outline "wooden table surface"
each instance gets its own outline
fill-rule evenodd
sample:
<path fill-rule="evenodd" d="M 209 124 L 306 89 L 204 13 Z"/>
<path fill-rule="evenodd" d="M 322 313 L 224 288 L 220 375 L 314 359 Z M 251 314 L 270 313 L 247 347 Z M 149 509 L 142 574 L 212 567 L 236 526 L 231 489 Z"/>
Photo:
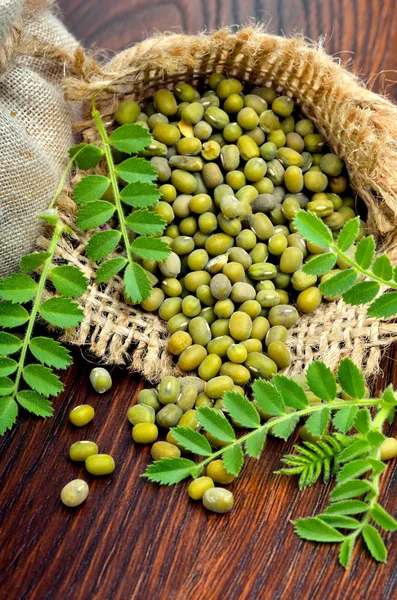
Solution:
<path fill-rule="evenodd" d="M 349 573 L 337 565 L 337 550 L 330 545 L 320 547 L 298 540 L 289 521 L 320 511 L 331 489 L 320 484 L 299 494 L 295 481 L 272 474 L 280 465 L 280 456 L 294 445 L 270 440 L 260 462 L 248 461 L 234 486 L 236 509 L 222 518 L 187 500 L 186 485 L 161 489 L 139 478 L 149 460 L 149 448 L 138 449 L 131 441 L 131 429 L 124 416 L 144 382 L 116 368 L 112 372 L 114 384 L 110 392 L 100 397 L 93 392 L 87 379 L 92 365 L 75 349 L 75 365 L 63 376 L 66 390 L 56 401 L 55 416 L 45 422 L 31 418 L 24 419 L 0 441 L 0 507 L 1 513 L 0 598 L 10 600 L 61 600 L 254 599 L 358 598 L 387 599 L 397 596 L 397 537 L 388 534 L 389 565 L 375 565 L 361 549 Z M 139 41 L 156 29 L 194 31 L 247 21 L 250 16 L 269 24 L 273 32 L 303 32 L 312 39 L 325 35 L 327 49 L 345 61 L 354 59 L 354 70 L 371 81 L 377 91 L 386 88 L 390 96 L 396 93 L 393 70 L 396 66 L 397 2 L 391 0 L 194 0 L 60 0 L 64 22 L 83 44 L 117 50 Z M 91 490 L 88 501 L 75 511 L 61 505 L 58 494 L 65 483 L 79 476 L 87 478 L 84 468 L 68 461 L 68 447 L 75 441 L 88 438 L 97 441 L 102 451 L 114 455 L 118 466 L 112 477 L 88 478 Z M 82 431 L 71 427 L 66 416 L 71 407 L 85 402 L 94 405 L 97 413 L 94 422 Z M 386 508 L 396 514 L 397 468 L 392 464 L 384 478 L 383 493 Z M 384 377 L 376 382 L 379 390 L 384 382 L 397 384 L 396 352 L 390 349 L 383 361 Z"/>

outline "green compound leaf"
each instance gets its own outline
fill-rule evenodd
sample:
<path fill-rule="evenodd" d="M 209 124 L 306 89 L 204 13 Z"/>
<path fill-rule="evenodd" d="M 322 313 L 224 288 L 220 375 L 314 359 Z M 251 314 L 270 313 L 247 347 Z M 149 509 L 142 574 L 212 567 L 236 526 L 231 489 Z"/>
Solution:
<path fill-rule="evenodd" d="M 330 505 L 326 509 L 326 514 L 337 514 L 344 515 L 359 514 L 368 511 L 368 504 L 362 501 L 358 500 L 343 500 Z"/>
<path fill-rule="evenodd" d="M 356 479 L 368 471 L 372 469 L 372 466 L 368 459 L 357 459 L 345 465 L 338 473 L 337 478 L 338 483 L 343 483 L 350 479 Z"/>
<path fill-rule="evenodd" d="M 73 361 L 69 351 L 58 342 L 50 338 L 44 337 L 33 337 L 29 343 L 29 348 L 34 357 L 39 361 L 45 365 L 59 369 L 64 369 L 71 365 Z"/>
<path fill-rule="evenodd" d="M 370 451 L 371 447 L 370 443 L 364 440 L 358 440 L 348 447 L 343 450 L 339 457 L 339 461 L 343 463 L 349 461 L 366 454 Z"/>
<path fill-rule="evenodd" d="M 270 383 L 262 379 L 256 379 L 252 386 L 255 401 L 260 409 L 265 413 L 275 416 L 280 416 L 285 414 L 285 404 L 278 390 Z"/>
<path fill-rule="evenodd" d="M 6 357 L 2 356 L 1 358 L 0 356 L 0 376 L 2 377 L 7 376 L 15 372 L 18 367 L 18 362 L 13 359 Z"/>
<path fill-rule="evenodd" d="M 375 503 L 372 509 L 372 514 L 371 512 L 372 517 L 378 525 L 387 531 L 397 531 L 397 522 L 379 503 Z"/>
<path fill-rule="evenodd" d="M 343 408 L 336 412 L 333 418 L 333 425 L 342 433 L 347 433 L 353 426 L 355 422 L 355 418 L 358 410 L 356 406 L 348 406 Z"/>
<path fill-rule="evenodd" d="M 357 413 L 354 424 L 355 428 L 361 433 L 365 434 L 369 432 L 371 427 L 371 416 L 368 408 L 363 408 L 365 409 L 360 409 Z"/>
<path fill-rule="evenodd" d="M 319 410 L 311 415 L 307 421 L 306 426 L 310 433 L 314 436 L 322 436 L 324 433 L 329 423 L 331 416 L 331 410 L 327 407 L 322 408 L 324 409 Z"/>
<path fill-rule="evenodd" d="M 6 377 L 0 377 L 0 396 L 7 396 L 13 392 L 14 387 L 14 383 L 10 378 Z"/>
<path fill-rule="evenodd" d="M 336 297 L 341 295 L 348 291 L 352 287 L 356 281 L 357 277 L 357 272 L 351 269 L 347 269 L 339 272 L 335 275 L 320 284 L 319 288 L 321 292 L 324 296 L 331 297 Z"/>
<path fill-rule="evenodd" d="M 96 273 L 96 281 L 98 284 L 106 282 L 120 272 L 124 268 L 128 261 L 124 257 L 119 257 L 110 259 L 104 263 L 101 264 Z"/>
<path fill-rule="evenodd" d="M 334 266 L 336 262 L 337 256 L 333 253 L 325 253 L 318 256 L 312 259 L 308 262 L 304 264 L 302 268 L 303 272 L 309 275 L 314 275 L 318 276 L 329 272 Z"/>
<path fill-rule="evenodd" d="M 87 203 L 99 200 L 109 187 L 111 181 L 107 177 L 99 175 L 88 175 L 82 179 L 76 186 L 73 192 L 74 199 L 76 203 L 82 206 L 86 205 Z"/>
<path fill-rule="evenodd" d="M 52 325 L 62 328 L 76 327 L 84 318 L 84 312 L 76 303 L 67 298 L 54 297 L 42 303 L 39 309 L 40 316 Z"/>
<path fill-rule="evenodd" d="M 148 161 L 143 158 L 133 157 L 135 158 L 130 158 L 117 165 L 117 175 L 123 180 L 128 183 L 149 183 L 157 179 L 157 172 L 154 166 Z"/>
<path fill-rule="evenodd" d="M 143 475 L 151 481 L 163 485 L 173 485 L 190 476 L 196 468 L 196 464 L 191 460 L 183 458 L 165 458 L 150 464 Z"/>
<path fill-rule="evenodd" d="M 3 435 L 7 430 L 11 429 L 15 422 L 18 414 L 18 406 L 14 399 L 9 396 L 0 398 L 0 435 Z"/>
<path fill-rule="evenodd" d="M 362 495 L 374 489 L 368 481 L 364 480 L 350 480 L 338 485 L 334 489 L 331 494 L 331 500 L 333 501 L 344 500 L 357 497 Z"/>
<path fill-rule="evenodd" d="M 19 350 L 22 346 L 22 342 L 16 335 L 10 334 L 6 332 L 0 331 L 0 354 L 5 355 L 13 354 Z"/>
<path fill-rule="evenodd" d="M 163 232 L 166 225 L 165 220 L 159 215 L 157 213 L 146 210 L 138 210 L 131 213 L 126 219 L 126 223 L 131 230 L 140 235 L 155 235 Z"/>
<path fill-rule="evenodd" d="M 287 440 L 294 430 L 296 426 L 299 421 L 299 416 L 295 415 L 296 414 L 292 414 L 284 419 L 285 420 L 271 427 L 271 434 L 276 437 L 280 438 L 284 440 Z"/>
<path fill-rule="evenodd" d="M 372 302 L 367 311 L 369 316 L 379 318 L 388 318 L 393 316 L 397 314 L 397 292 L 391 292 L 382 295 Z"/>
<path fill-rule="evenodd" d="M 373 265 L 372 270 L 374 275 L 386 281 L 392 280 L 393 275 L 393 267 L 391 263 L 390 259 L 386 253 L 377 257 Z"/>
<path fill-rule="evenodd" d="M 351 247 L 355 240 L 358 234 L 360 225 L 360 221 L 359 216 L 355 218 L 346 222 L 343 227 L 339 234 L 337 242 L 338 248 L 343 252 L 347 251 Z"/>
<path fill-rule="evenodd" d="M 84 294 L 87 290 L 87 279 L 83 274 L 80 269 L 71 265 L 65 265 L 61 266 L 55 267 L 50 271 L 50 278 L 56 289 L 59 293 L 66 297 L 78 298 Z"/>
<path fill-rule="evenodd" d="M 187 427 L 179 426 L 172 429 L 172 434 L 175 439 L 187 450 L 198 455 L 204 456 L 208 456 L 212 454 L 212 450 L 210 445 L 206 438 L 199 432 Z"/>
<path fill-rule="evenodd" d="M 339 556 L 339 561 L 342 566 L 347 569 L 350 563 L 352 555 L 354 549 L 355 539 L 352 537 L 347 537 L 343 542 L 340 549 Z"/>
<path fill-rule="evenodd" d="M 53 415 L 53 408 L 51 402 L 46 398 L 40 394 L 35 391 L 29 390 L 25 390 L 17 393 L 17 399 L 21 406 L 30 412 L 37 416 L 44 417 L 49 417 Z"/>
<path fill-rule="evenodd" d="M 95 233 L 88 242 L 86 249 L 87 256 L 93 261 L 98 261 L 107 257 L 110 253 L 114 251 L 121 239 L 121 232 L 117 230 L 108 230 Z"/>
<path fill-rule="evenodd" d="M 196 410 L 196 415 L 199 422 L 204 428 L 206 431 L 218 439 L 224 442 L 233 442 L 235 439 L 235 432 L 227 420 L 213 409 L 206 407 L 202 407 Z"/>
<path fill-rule="evenodd" d="M 125 295 L 128 300 L 134 304 L 140 303 L 149 297 L 151 292 L 152 286 L 149 278 L 145 270 L 139 264 L 134 262 L 134 263 L 128 265 L 124 273 Z"/>
<path fill-rule="evenodd" d="M 42 265 L 49 256 L 49 252 L 36 252 L 29 254 L 25 255 L 21 258 L 20 265 L 21 271 L 26 272 L 30 272 L 35 270 Z"/>
<path fill-rule="evenodd" d="M 151 183 L 136 183 L 127 185 L 121 192 L 120 197 L 123 203 L 134 208 L 148 208 L 152 206 L 157 202 L 161 195 L 157 187 Z"/>
<path fill-rule="evenodd" d="M 307 518 L 300 518 L 295 524 L 295 531 L 300 538 L 311 541 L 332 543 L 333 542 L 340 542 L 344 540 L 344 535 L 323 521 L 318 517 L 309 517 Z"/>
<path fill-rule="evenodd" d="M 387 551 L 383 541 L 378 531 L 371 525 L 368 524 L 364 526 L 362 533 L 365 543 L 370 553 L 375 560 L 379 562 L 387 562 Z"/>
<path fill-rule="evenodd" d="M 14 303 L 26 303 L 33 299 L 36 293 L 37 285 L 35 281 L 29 276 L 25 274 L 20 274 L 18 273 L 2 279 L 0 282 L 0 297 L 6 300 L 8 300 Z"/>
<path fill-rule="evenodd" d="M 356 529 L 360 526 L 360 522 L 354 518 L 342 515 L 337 515 L 323 514 L 318 516 L 322 521 L 333 527 L 337 528 L 350 529 Z"/>
<path fill-rule="evenodd" d="M 68 152 L 70 157 L 75 157 L 75 161 L 79 168 L 83 170 L 88 170 L 95 167 L 100 161 L 104 153 L 101 149 L 94 145 L 88 144 L 78 144 L 71 147 Z"/>
<path fill-rule="evenodd" d="M 132 154 L 133 153 L 138 153 L 146 148 L 152 142 L 152 137 L 146 129 L 137 124 L 126 124 L 113 131 L 109 138 L 109 141 L 112 146 L 121 152 Z"/>
<path fill-rule="evenodd" d="M 330 401 L 335 399 L 337 391 L 336 382 L 335 378 L 331 370 L 321 361 L 314 361 L 308 367 L 306 375 L 307 382 L 311 391 L 317 396 L 323 400 Z"/>
<path fill-rule="evenodd" d="M 343 294 L 343 300 L 347 303 L 353 305 L 361 305 L 371 301 L 376 297 L 380 290 L 380 286 L 377 282 L 373 281 L 365 281 L 354 285 L 352 288 Z"/>
<path fill-rule="evenodd" d="M 224 404 L 230 415 L 238 424 L 245 428 L 254 429 L 260 425 L 260 418 L 258 413 L 253 404 L 244 396 L 238 392 L 230 390 L 223 395 Z"/>
<path fill-rule="evenodd" d="M 223 454 L 223 461 L 226 471 L 231 474 L 237 476 L 242 468 L 244 461 L 244 457 L 241 445 L 236 444 L 229 447 Z"/>
<path fill-rule="evenodd" d="M 323 247 L 327 247 L 333 243 L 333 237 L 331 231 L 324 223 L 324 222 L 313 213 L 300 210 L 297 214 L 294 220 L 294 223 L 297 230 L 306 240 Z"/>
<path fill-rule="evenodd" d="M 78 211 L 77 216 L 76 223 L 79 228 L 86 231 L 94 229 L 103 225 L 112 217 L 116 209 L 114 205 L 109 202 L 101 200 L 96 200 L 98 201 L 89 202 Z"/>
<path fill-rule="evenodd" d="M 24 367 L 22 374 L 25 381 L 32 389 L 46 396 L 54 395 L 55 397 L 63 388 L 63 386 L 59 379 L 59 377 L 52 372 L 51 369 L 37 364 L 32 364 Z"/>
<path fill-rule="evenodd" d="M 272 382 L 280 394 L 283 400 L 285 405 L 299 410 L 308 407 L 308 401 L 304 391 L 297 383 L 285 376 L 277 374 L 273 377 Z"/>
<path fill-rule="evenodd" d="M 355 260 L 360 267 L 364 269 L 368 269 L 372 262 L 374 257 L 376 244 L 373 236 L 369 236 L 361 239 L 357 245 L 355 256 Z"/>
<path fill-rule="evenodd" d="M 18 304 L 14 304 L 10 302 L 0 302 L 0 327 L 6 328 L 10 328 L 17 327 L 26 323 L 29 319 L 29 314 L 27 310 L 23 307 Z"/>
<path fill-rule="evenodd" d="M 258 459 L 262 452 L 266 439 L 267 434 L 266 430 L 261 428 L 250 436 L 245 443 L 245 451 L 248 456 Z"/>
<path fill-rule="evenodd" d="M 340 363 L 338 369 L 338 380 L 344 391 L 350 396 L 355 399 L 362 399 L 365 395 L 365 380 L 361 372 L 351 359 L 345 358 Z"/>
<path fill-rule="evenodd" d="M 167 243 L 157 238 L 147 237 L 139 237 L 134 240 L 131 245 L 131 249 L 135 255 L 144 260 L 152 260 L 160 262 L 165 260 L 171 254 L 171 249 Z"/>

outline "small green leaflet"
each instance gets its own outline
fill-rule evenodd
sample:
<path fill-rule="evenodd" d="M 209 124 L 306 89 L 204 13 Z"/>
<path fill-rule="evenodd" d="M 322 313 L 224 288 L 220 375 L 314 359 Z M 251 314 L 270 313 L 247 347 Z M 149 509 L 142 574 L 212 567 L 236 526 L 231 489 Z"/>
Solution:
<path fill-rule="evenodd" d="M 315 275 L 319 276 L 329 272 L 334 266 L 337 258 L 336 254 L 332 253 L 325 253 L 317 256 L 304 264 L 302 268 L 303 272 L 309 275 Z"/>
<path fill-rule="evenodd" d="M 362 399 L 365 395 L 365 381 L 361 372 L 351 359 L 345 358 L 340 363 L 338 369 L 338 380 L 344 391 L 354 399 Z"/>
<path fill-rule="evenodd" d="M 20 274 L 18 273 L 2 279 L 0 282 L 0 297 L 6 300 L 8 300 L 14 303 L 26 303 L 33 299 L 36 293 L 37 285 L 35 281 L 29 276 L 25 274 Z"/>
<path fill-rule="evenodd" d="M 164 458 L 149 465 L 143 476 L 149 479 L 150 481 L 158 483 L 162 485 L 172 485 L 190 476 L 196 466 L 194 462 L 188 459 L 182 458 Z"/>
<path fill-rule="evenodd" d="M 373 558 L 379 562 L 387 562 L 387 551 L 382 539 L 378 531 L 371 525 L 368 524 L 364 526 L 362 533 L 364 540 L 369 551 Z"/>
<path fill-rule="evenodd" d="M 233 442 L 235 439 L 235 432 L 225 417 L 221 416 L 213 409 L 206 407 L 197 408 L 196 415 L 199 422 L 207 432 L 224 442 Z"/>
<path fill-rule="evenodd" d="M 382 473 L 386 468 L 386 464 L 383 462 L 379 460 L 373 458 L 369 458 L 367 459 L 371 466 L 373 470 L 373 475 L 378 475 Z"/>
<path fill-rule="evenodd" d="M 152 287 L 148 276 L 144 269 L 137 263 L 134 262 L 128 265 L 124 274 L 125 294 L 129 301 L 135 304 L 141 302 L 150 296 Z"/>
<path fill-rule="evenodd" d="M 343 542 L 340 549 L 339 557 L 339 561 L 342 566 L 347 569 L 350 563 L 352 555 L 354 549 L 355 539 L 352 537 L 347 537 Z"/>
<path fill-rule="evenodd" d="M 16 336 L 12 334 L 6 332 L 0 331 L 0 354 L 7 355 L 12 354 L 16 352 L 20 349 L 22 345 L 22 341 Z"/>
<path fill-rule="evenodd" d="M 62 328 L 76 327 L 81 322 L 84 317 L 84 312 L 76 303 L 67 298 L 54 297 L 47 300 L 40 305 L 39 312 L 42 318 L 44 319 L 52 325 Z"/>
<path fill-rule="evenodd" d="M 367 441 L 363 440 L 358 440 L 348 447 L 344 449 L 341 453 L 339 457 L 339 462 L 346 462 L 354 459 L 364 454 L 368 453 L 371 448 L 371 446 Z"/>
<path fill-rule="evenodd" d="M 80 269 L 71 265 L 61 265 L 63 266 L 54 267 L 50 272 L 50 278 L 56 289 L 62 295 L 67 297 L 78 298 L 87 291 L 87 279 L 83 274 Z"/>
<path fill-rule="evenodd" d="M 17 393 L 17 399 L 21 406 L 30 412 L 37 416 L 44 417 L 49 417 L 53 415 L 53 408 L 51 402 L 46 398 L 40 394 L 35 391 L 29 390 L 25 390 Z"/>
<path fill-rule="evenodd" d="M 89 241 L 86 248 L 86 252 L 88 257 L 95 262 L 106 258 L 109 254 L 115 250 L 121 238 L 121 231 L 109 229 L 105 231 L 101 231 L 94 234 Z"/>
<path fill-rule="evenodd" d="M 30 254 L 24 255 L 21 259 L 20 265 L 21 271 L 26 272 L 30 272 L 35 270 L 42 265 L 49 256 L 49 252 L 36 252 Z"/>
<path fill-rule="evenodd" d="M 357 497 L 362 495 L 374 489 L 368 481 L 364 480 L 350 480 L 338 485 L 334 489 L 331 494 L 331 500 L 333 501 L 344 500 Z"/>
<path fill-rule="evenodd" d="M 391 292 L 382 295 L 372 302 L 367 311 L 369 316 L 379 318 L 388 318 L 393 316 L 397 314 L 397 292 Z"/>
<path fill-rule="evenodd" d="M 319 289 L 323 295 L 331 298 L 336 297 L 346 292 L 353 286 L 356 281 L 357 277 L 357 272 L 351 269 L 347 269 L 339 272 L 335 275 L 325 281 L 321 283 Z"/>
<path fill-rule="evenodd" d="M 228 448 L 223 454 L 223 461 L 226 471 L 231 474 L 237 476 L 242 468 L 244 461 L 244 457 L 241 445 L 235 444 Z"/>
<path fill-rule="evenodd" d="M 331 370 L 321 361 L 314 361 L 308 367 L 306 375 L 307 382 L 311 391 L 317 396 L 323 400 L 330 401 L 335 399 L 337 390 L 335 378 Z"/>
<path fill-rule="evenodd" d="M 0 375 L 1 377 L 10 375 L 11 374 L 17 370 L 18 364 L 15 360 L 8 357 L 4 356 L 0 357 Z"/>
<path fill-rule="evenodd" d="M 46 222 L 51 225 L 57 225 L 58 221 L 58 209 L 56 208 L 50 208 L 44 211 L 43 211 L 37 215 L 39 219 L 40 219 Z"/>
<path fill-rule="evenodd" d="M 348 406 L 343 408 L 336 412 L 333 418 L 333 425 L 342 433 L 346 433 L 353 427 L 355 420 L 356 415 L 358 410 L 356 406 Z"/>
<path fill-rule="evenodd" d="M 353 305 L 361 305 L 371 301 L 376 297 L 380 290 L 380 286 L 377 282 L 373 281 L 365 281 L 354 285 L 352 288 L 343 294 L 343 300 L 347 303 Z"/>
<path fill-rule="evenodd" d="M 277 374 L 273 377 L 272 382 L 279 392 L 280 393 L 285 405 L 299 410 L 308 407 L 308 401 L 304 391 L 297 383 L 285 376 Z"/>
<path fill-rule="evenodd" d="M 384 254 L 377 257 L 373 265 L 372 270 L 373 274 L 383 280 L 388 281 L 392 279 L 393 275 L 393 269 L 389 256 Z"/>
<path fill-rule="evenodd" d="M 262 379 L 256 379 L 252 386 L 255 401 L 260 409 L 265 413 L 275 416 L 279 416 L 285 414 L 285 407 L 283 399 L 277 389 L 270 383 Z"/>
<path fill-rule="evenodd" d="M 396 283 L 397 281 L 397 264 L 396 267 L 394 269 L 393 274 L 393 278 Z"/>
<path fill-rule="evenodd" d="M 130 184 L 123 188 L 120 194 L 121 201 L 134 208 L 148 208 L 154 205 L 160 197 L 160 193 L 157 187 L 151 183 L 138 182 L 136 183 Z"/>
<path fill-rule="evenodd" d="M 356 416 L 354 425 L 357 430 L 361 433 L 365 434 L 369 432 L 371 425 L 371 416 L 369 410 L 365 408 L 358 411 Z"/>
<path fill-rule="evenodd" d="M 64 369 L 72 364 L 72 359 L 69 351 L 58 342 L 50 338 L 44 337 L 33 337 L 29 343 L 29 348 L 34 357 L 39 361 L 45 365 L 59 369 Z"/>
<path fill-rule="evenodd" d="M 284 420 L 274 425 L 268 422 L 269 425 L 271 425 L 271 434 L 276 437 L 280 438 L 286 441 L 294 430 L 296 426 L 299 421 L 299 416 L 295 415 L 296 414 L 292 414 L 288 416 L 282 417 Z"/>
<path fill-rule="evenodd" d="M 339 234 L 337 242 L 338 247 L 342 252 L 346 252 L 350 248 L 354 242 L 357 236 L 359 231 L 360 221 L 359 217 L 358 217 L 346 222 L 343 227 Z"/>
<path fill-rule="evenodd" d="M 326 514 L 337 514 L 346 515 L 359 514 L 368 511 L 368 506 L 365 502 L 358 500 L 344 500 L 332 504 L 326 508 Z"/>
<path fill-rule="evenodd" d="M 372 235 L 361 239 L 357 245 L 355 256 L 355 261 L 361 268 L 365 269 L 369 268 L 373 260 L 375 252 L 375 241 Z"/>
<path fill-rule="evenodd" d="M 252 433 L 245 443 L 245 448 L 246 454 L 253 458 L 259 458 L 263 449 L 266 440 L 267 432 L 265 428 L 261 428 L 256 431 Z"/>
<path fill-rule="evenodd" d="M 149 183 L 157 179 L 157 172 L 154 166 L 148 161 L 143 158 L 133 157 L 135 158 L 130 158 L 117 165 L 117 173 L 126 183 L 135 183 L 139 182 L 144 183 Z"/>
<path fill-rule="evenodd" d="M 338 483 L 343 483 L 350 479 L 356 479 L 368 471 L 372 469 L 372 467 L 368 460 L 369 459 L 357 459 L 348 464 L 344 465 L 337 475 L 337 479 Z"/>
<path fill-rule="evenodd" d="M 32 389 L 46 396 L 54 395 L 55 397 L 64 388 L 58 377 L 47 367 L 36 364 L 31 364 L 24 367 L 22 374 L 25 381 Z"/>
<path fill-rule="evenodd" d="M 205 437 L 200 433 L 188 427 L 179 426 L 172 429 L 173 436 L 185 449 L 198 455 L 205 456 L 211 455 L 212 451 L 211 447 L 209 443 Z"/>
<path fill-rule="evenodd" d="M 323 247 L 327 247 L 333 243 L 333 237 L 331 232 L 324 222 L 313 213 L 300 210 L 297 214 L 294 220 L 294 223 L 297 230 L 306 240 Z"/>
<path fill-rule="evenodd" d="M 83 170 L 88 170 L 94 168 L 100 161 L 104 153 L 101 149 L 94 145 L 88 144 L 77 144 L 70 148 L 68 152 L 70 157 L 75 157 L 75 161 L 79 168 Z"/>
<path fill-rule="evenodd" d="M 138 237 L 131 243 L 131 249 L 136 256 L 145 260 L 152 260 L 160 262 L 165 260 L 171 252 L 171 249 L 167 243 L 157 238 L 147 237 Z"/>
<path fill-rule="evenodd" d="M 0 377 L 0 396 L 7 396 L 13 392 L 14 387 L 14 383 L 10 378 L 6 377 Z"/>
<path fill-rule="evenodd" d="M 344 536 L 334 528 L 324 522 L 318 517 L 299 518 L 295 525 L 295 531 L 300 538 L 307 540 L 319 542 L 326 542 L 330 543 L 335 542 L 340 542 L 344 540 Z"/>
<path fill-rule="evenodd" d="M 9 396 L 0 398 L 0 435 L 4 435 L 5 431 L 11 429 L 15 421 L 18 414 L 18 406 L 14 399 Z"/>
<path fill-rule="evenodd" d="M 14 304 L 10 302 L 0 302 L 0 327 L 9 328 L 17 327 L 26 323 L 29 319 L 29 314 L 26 309 L 18 304 Z"/>
<path fill-rule="evenodd" d="M 329 423 L 331 416 L 331 411 L 327 406 L 322 409 L 317 411 L 310 416 L 306 423 L 306 427 L 313 436 L 322 436 L 324 433 Z"/>
<path fill-rule="evenodd" d="M 114 130 L 110 136 L 109 141 L 112 146 L 121 152 L 130 154 L 134 153 L 138 153 L 148 146 L 152 142 L 152 137 L 146 129 L 139 125 L 134 123 L 132 124 L 126 124 Z"/>
<path fill-rule="evenodd" d="M 387 531 L 397 531 L 397 522 L 379 503 L 375 503 L 372 509 L 372 517 L 378 525 Z"/>
<path fill-rule="evenodd" d="M 373 447 L 379 447 L 383 442 L 386 438 L 386 436 L 379 431 L 377 430 L 371 430 L 367 435 L 367 440 L 369 444 Z"/>
<path fill-rule="evenodd" d="M 240 426 L 252 429 L 259 427 L 260 423 L 260 418 L 258 413 L 253 404 L 244 396 L 238 392 L 230 390 L 223 395 L 224 404 L 230 415 Z"/>
<path fill-rule="evenodd" d="M 86 205 L 87 203 L 99 200 L 109 187 L 111 181 L 107 177 L 99 175 L 88 175 L 82 179 L 76 186 L 73 192 L 74 199 L 76 203 L 82 206 Z"/>
<path fill-rule="evenodd" d="M 96 281 L 98 284 L 103 283 L 107 281 L 113 277 L 123 269 L 127 263 L 127 259 L 121 257 L 113 258 L 101 264 L 96 273 Z"/>
<path fill-rule="evenodd" d="M 383 393 L 382 395 L 382 399 L 385 403 L 390 405 L 391 406 L 396 406 L 397 404 L 397 398 L 392 386 L 393 385 L 389 385 Z"/>
<path fill-rule="evenodd" d="M 126 223 L 131 230 L 140 235 L 155 235 L 163 232 L 166 224 L 165 220 L 159 215 L 157 213 L 146 210 L 138 210 L 131 213 L 126 219 Z"/>
<path fill-rule="evenodd" d="M 322 521 L 333 527 L 337 528 L 350 529 L 356 529 L 360 526 L 360 522 L 354 518 L 342 515 L 337 515 L 323 514 L 318 516 Z"/>
<path fill-rule="evenodd" d="M 78 211 L 76 223 L 79 228 L 86 231 L 94 229 L 103 225 L 112 217 L 116 209 L 114 205 L 109 202 L 101 200 L 96 200 L 98 201 L 89 202 Z"/>

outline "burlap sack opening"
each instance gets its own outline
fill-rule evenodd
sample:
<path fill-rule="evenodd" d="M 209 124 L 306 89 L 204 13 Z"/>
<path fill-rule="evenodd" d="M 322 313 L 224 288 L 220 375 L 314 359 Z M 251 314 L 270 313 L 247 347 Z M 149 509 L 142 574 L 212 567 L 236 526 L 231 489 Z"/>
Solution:
<path fill-rule="evenodd" d="M 127 97 L 138 101 L 150 97 L 158 89 L 165 86 L 172 87 L 178 80 L 195 84 L 217 70 L 255 85 L 272 84 L 292 95 L 306 115 L 311 118 L 332 147 L 345 161 L 355 190 L 368 206 L 368 225 L 382 246 L 395 255 L 397 202 L 397 108 L 386 99 L 367 90 L 360 81 L 345 70 L 319 47 L 307 44 L 301 39 L 291 39 L 268 35 L 259 28 L 249 27 L 233 33 L 227 28 L 209 35 L 168 35 L 151 38 L 121 53 L 100 69 L 92 60 L 85 62 L 81 54 L 74 66 L 80 74 L 65 82 L 67 97 L 72 100 L 84 101 L 87 119 L 76 124 L 76 129 L 87 142 L 98 142 L 98 137 L 89 113 L 91 100 L 94 96 L 107 126 L 112 127 L 112 116 L 120 101 Z M 58 251 L 59 258 L 81 267 L 92 282 L 82 302 L 86 317 L 79 329 L 66 332 L 64 339 L 74 344 L 87 346 L 94 355 L 111 364 L 125 364 L 151 381 L 159 381 L 167 374 L 175 372 L 171 358 L 166 349 L 167 331 L 163 322 L 154 315 L 145 313 L 122 302 L 122 282 L 116 277 L 106 286 L 98 286 L 93 281 L 95 266 L 83 256 L 86 236 L 74 229 L 75 235 L 63 239 Z M 289 343 L 292 355 L 291 373 L 302 372 L 310 360 L 322 359 L 333 368 L 342 357 L 351 356 L 369 378 L 377 372 L 382 349 L 397 339 L 397 325 L 368 319 L 365 308 L 350 307 L 340 301 L 326 304 L 313 314 L 304 316 L 290 332 Z M 73 227 L 74 202 L 66 195 L 61 201 L 66 221 Z M 40 245 L 46 247 L 47 239 L 41 238 Z"/>

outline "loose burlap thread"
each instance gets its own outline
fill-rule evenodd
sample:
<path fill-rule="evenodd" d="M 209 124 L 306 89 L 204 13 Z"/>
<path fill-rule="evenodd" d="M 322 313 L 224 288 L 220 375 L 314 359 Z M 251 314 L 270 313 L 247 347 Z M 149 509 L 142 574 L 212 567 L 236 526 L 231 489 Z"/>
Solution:
<path fill-rule="evenodd" d="M 74 125 L 85 141 L 98 143 L 98 135 L 90 116 L 90 102 L 94 96 L 107 127 L 112 128 L 114 112 L 121 100 L 128 98 L 140 101 L 149 98 L 160 87 L 172 87 L 178 80 L 194 83 L 207 79 L 212 72 L 218 71 L 256 85 L 272 84 L 292 96 L 300 104 L 302 112 L 311 118 L 330 145 L 345 161 L 354 190 L 366 203 L 368 210 L 368 227 L 383 248 L 396 258 L 397 176 L 397 108 L 385 98 L 368 91 L 361 82 L 326 54 L 320 46 L 308 44 L 301 38 L 284 38 L 267 34 L 259 27 L 247 27 L 234 32 L 226 28 L 209 35 L 188 36 L 172 34 L 151 38 L 121 53 L 101 68 L 82 54 L 70 58 L 72 76 L 65 81 L 66 94 L 70 100 L 84 103 L 86 119 Z M 69 192 L 59 201 L 64 217 L 74 231 L 73 235 L 64 237 L 58 249 L 58 258 L 80 267 L 90 280 L 89 290 L 81 301 L 86 316 L 79 329 L 67 331 L 63 337 L 68 342 L 86 347 L 105 363 L 126 365 L 153 382 L 159 382 L 165 375 L 178 372 L 167 350 L 168 333 L 165 324 L 156 316 L 130 306 L 123 301 L 123 283 L 117 276 L 104 287 L 94 283 L 95 267 L 83 254 L 88 235 L 80 233 L 74 226 L 75 207 Z M 323 304 L 315 313 L 303 316 L 289 334 L 288 344 L 293 358 L 288 374 L 303 372 L 309 362 L 315 359 L 323 360 L 333 369 L 343 357 L 349 356 L 360 366 L 367 377 L 372 378 L 378 371 L 382 351 L 397 338 L 397 325 L 391 322 L 380 322 L 366 316 L 366 307 L 352 307 L 341 301 Z M 39 241 L 43 248 L 49 243 L 45 237 Z M 106 172 L 106 165 L 101 165 L 96 172 Z"/>

